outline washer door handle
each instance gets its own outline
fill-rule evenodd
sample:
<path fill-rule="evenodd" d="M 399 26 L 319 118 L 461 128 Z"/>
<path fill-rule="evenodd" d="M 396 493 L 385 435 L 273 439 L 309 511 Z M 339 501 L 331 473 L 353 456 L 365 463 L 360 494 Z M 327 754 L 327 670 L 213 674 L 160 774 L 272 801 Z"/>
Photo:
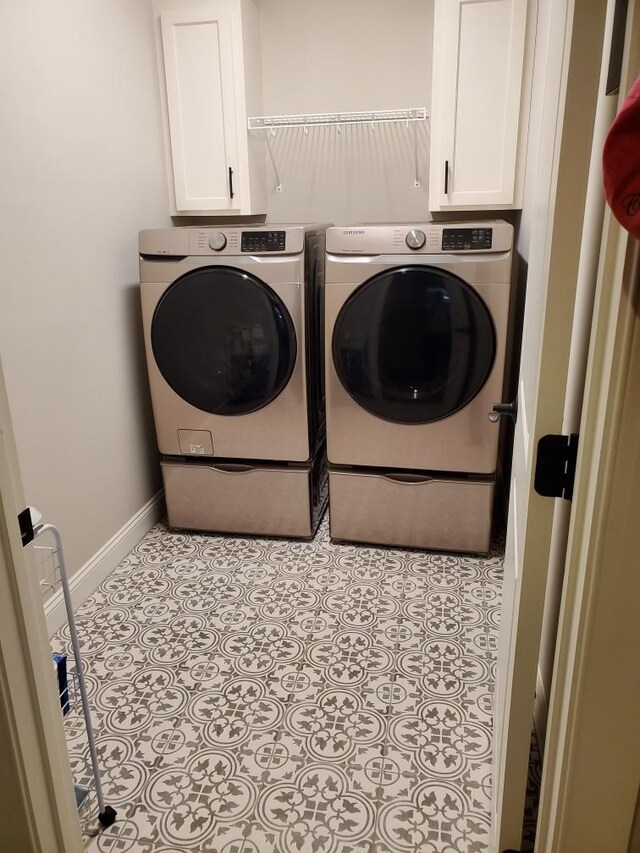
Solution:
<path fill-rule="evenodd" d="M 494 405 L 488 415 L 489 420 L 494 423 L 497 423 L 502 416 L 506 416 L 511 417 L 514 423 L 516 422 L 518 405 L 517 397 L 510 403 L 499 403 Z"/>

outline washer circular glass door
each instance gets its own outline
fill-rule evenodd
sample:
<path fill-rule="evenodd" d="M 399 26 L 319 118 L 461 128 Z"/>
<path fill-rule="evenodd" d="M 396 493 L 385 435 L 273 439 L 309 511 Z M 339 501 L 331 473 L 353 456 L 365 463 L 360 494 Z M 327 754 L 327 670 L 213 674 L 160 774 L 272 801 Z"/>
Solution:
<path fill-rule="evenodd" d="M 423 424 L 446 418 L 463 408 L 476 396 L 489 377 L 496 356 L 496 338 L 493 322 L 487 307 L 475 291 L 460 278 L 444 270 L 427 266 L 403 266 L 375 275 L 352 293 L 340 311 L 334 326 L 332 345 L 334 364 L 343 387 L 360 406 L 383 419 L 400 423 Z"/>
<path fill-rule="evenodd" d="M 202 267 L 187 273 L 175 281 L 162 296 L 155 309 L 151 329 L 151 343 L 156 364 L 165 380 L 182 399 L 199 409 L 216 415 L 237 415 L 255 412 L 272 402 L 286 386 L 292 374 L 296 357 L 296 336 L 292 319 L 283 302 L 264 282 L 247 272 L 231 267 Z"/>

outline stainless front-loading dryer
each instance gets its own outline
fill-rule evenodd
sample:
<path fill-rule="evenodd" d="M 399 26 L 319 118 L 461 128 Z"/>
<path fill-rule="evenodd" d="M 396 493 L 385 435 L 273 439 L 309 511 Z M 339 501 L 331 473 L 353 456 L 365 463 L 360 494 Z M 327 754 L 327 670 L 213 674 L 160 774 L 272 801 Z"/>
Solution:
<path fill-rule="evenodd" d="M 483 551 L 488 549 L 500 425 L 488 416 L 502 397 L 511 272 L 513 227 L 503 221 L 333 228 L 327 231 L 326 296 L 327 442 L 330 471 L 331 531 L 334 538 L 443 549 Z"/>
<path fill-rule="evenodd" d="M 159 450 L 163 455 L 162 467 L 170 522 L 173 526 L 207 530 L 310 536 L 313 532 L 314 498 L 321 494 L 324 419 L 321 376 L 317 365 L 321 362 L 320 308 L 323 277 L 325 226 L 269 226 L 246 227 L 192 227 L 142 231 L 139 238 L 141 299 L 149 381 Z"/>

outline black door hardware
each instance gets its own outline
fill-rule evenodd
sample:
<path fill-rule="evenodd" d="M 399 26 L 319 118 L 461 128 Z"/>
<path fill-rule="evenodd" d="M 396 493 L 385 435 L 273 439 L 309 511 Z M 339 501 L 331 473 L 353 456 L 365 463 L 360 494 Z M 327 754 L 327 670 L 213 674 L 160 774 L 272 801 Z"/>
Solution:
<path fill-rule="evenodd" d="M 502 403 L 496 404 L 492 407 L 492 411 L 488 415 L 489 420 L 495 423 L 503 416 L 507 416 L 512 418 L 514 423 L 515 423 L 517 419 L 518 401 L 517 403 L 517 397 L 510 403 Z"/>
<path fill-rule="evenodd" d="M 34 532 L 30 510 L 27 506 L 18 516 L 19 528 L 20 529 L 22 545 L 24 547 L 34 540 Z"/>
<path fill-rule="evenodd" d="M 538 442 L 534 484 L 535 491 L 542 496 L 563 498 L 568 500 L 572 500 L 575 476 L 579 436 L 577 434 L 565 435 L 552 435 L 544 435 Z"/>

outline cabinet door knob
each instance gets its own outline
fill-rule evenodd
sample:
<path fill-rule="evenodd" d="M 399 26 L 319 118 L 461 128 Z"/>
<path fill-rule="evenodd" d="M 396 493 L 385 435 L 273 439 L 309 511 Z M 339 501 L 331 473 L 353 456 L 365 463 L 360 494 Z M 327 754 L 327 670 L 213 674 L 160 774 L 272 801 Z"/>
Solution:
<path fill-rule="evenodd" d="M 230 166 L 228 169 L 229 183 L 229 195 L 230 199 L 233 199 L 234 195 L 233 186 L 233 170 Z"/>

